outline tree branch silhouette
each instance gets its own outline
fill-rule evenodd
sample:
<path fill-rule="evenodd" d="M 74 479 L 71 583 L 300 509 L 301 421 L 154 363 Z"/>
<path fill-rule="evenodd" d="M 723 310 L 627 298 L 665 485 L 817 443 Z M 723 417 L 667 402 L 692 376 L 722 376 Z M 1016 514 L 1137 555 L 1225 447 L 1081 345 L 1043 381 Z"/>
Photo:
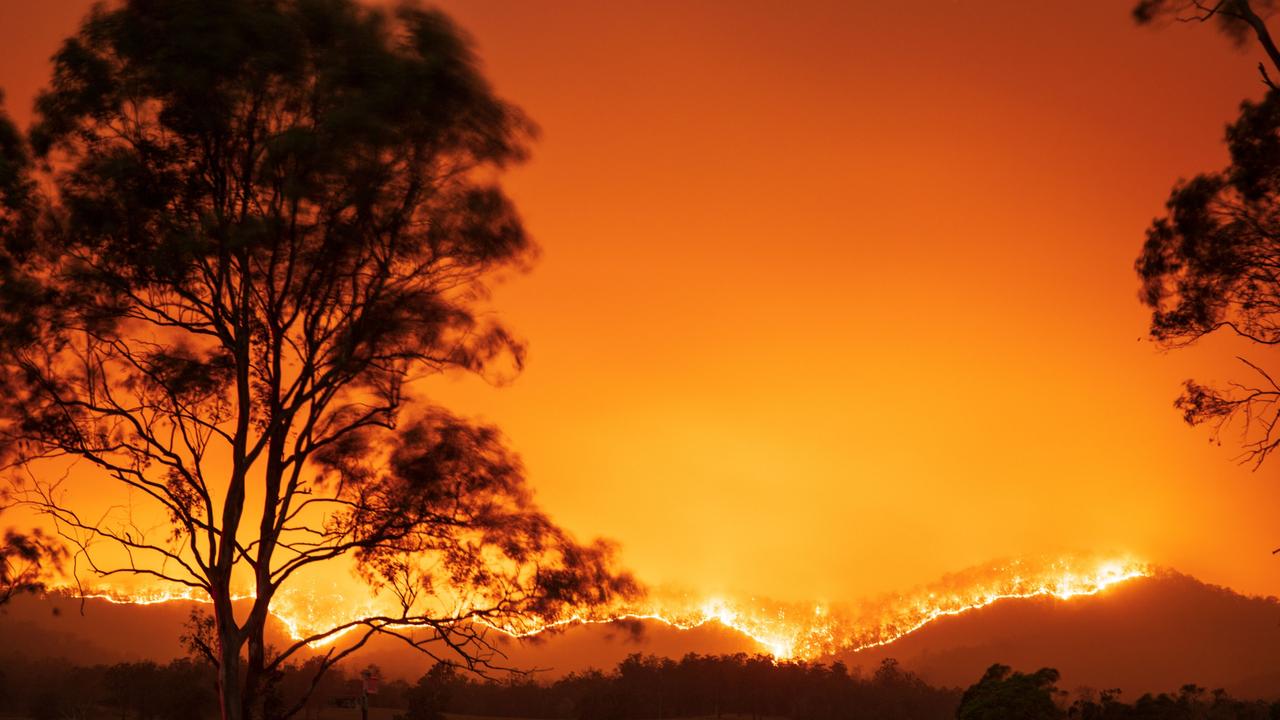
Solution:
<path fill-rule="evenodd" d="M 1220 172 L 1204 173 L 1175 185 L 1166 204 L 1166 214 L 1153 222 L 1135 266 L 1142 283 L 1141 299 L 1151 310 L 1150 337 L 1167 349 L 1188 346 L 1207 336 L 1223 331 L 1262 347 L 1280 345 L 1280 91 L 1276 91 L 1264 64 L 1258 66 L 1269 89 L 1262 101 L 1244 101 L 1238 119 L 1227 128 L 1226 139 L 1231 163 Z M 1258 382 L 1232 382 L 1220 388 L 1189 379 L 1175 405 L 1189 425 L 1208 424 L 1217 442 L 1228 429 L 1238 431 L 1239 461 L 1259 468 L 1280 445 L 1280 391 L 1271 374 L 1255 361 L 1238 357 Z M 1194 15 L 1177 17 L 1202 21 L 1217 19 L 1219 28 L 1239 44 L 1253 36 L 1276 68 L 1280 70 L 1280 54 L 1260 12 L 1273 12 L 1275 3 L 1226 0 L 1212 4 L 1143 0 L 1133 10 L 1138 22 L 1151 22 L 1160 16 L 1195 11 Z"/>
<path fill-rule="evenodd" d="M 1215 2 L 1205 2 L 1201 0 L 1140 0 L 1133 8 L 1132 15 L 1139 24 L 1150 24 L 1162 18 L 1172 18 L 1179 22 L 1207 22 L 1211 20 L 1218 22 L 1220 29 L 1238 45 L 1243 45 L 1248 35 L 1252 35 L 1266 54 L 1274 69 L 1280 70 L 1280 49 L 1276 45 L 1264 18 L 1254 7 L 1261 7 L 1265 13 L 1273 12 L 1275 4 L 1273 0 L 1219 0 Z M 1270 88 L 1274 87 L 1265 64 L 1260 62 L 1257 67 L 1264 83 Z"/>
<path fill-rule="evenodd" d="M 524 345 L 481 310 L 496 274 L 529 266 L 536 249 L 494 177 L 525 158 L 534 127 L 519 110 L 495 96 L 480 73 L 469 41 L 444 15 L 409 5 L 375 10 L 351 0 L 228 0 L 221 2 L 127 0 L 114 8 L 97 7 L 56 55 L 51 86 L 36 99 L 37 120 L 27 137 L 0 131 L 0 175 L 5 201 L 0 230 L 0 431 L 25 503 L 43 512 L 73 551 L 74 568 L 101 577 L 131 575 L 186 587 L 211 601 L 211 625 L 187 640 L 216 664 L 223 718 L 260 718 L 273 672 L 305 647 L 355 632 L 355 641 L 327 653 L 316 677 L 377 635 L 400 634 L 417 649 L 440 647 L 472 667 L 486 667 L 495 655 L 486 635 L 492 628 L 536 626 L 638 591 L 605 542 L 579 543 L 536 507 L 521 464 L 496 430 L 408 397 L 409 385 L 430 374 L 467 371 L 501 384 L 523 367 Z M 274 602 L 300 571 L 352 565 L 364 582 L 399 611 L 347 619 L 281 650 L 269 649 L 265 632 Z M 132 500 L 97 517 L 76 507 L 85 482 L 126 491 Z"/>

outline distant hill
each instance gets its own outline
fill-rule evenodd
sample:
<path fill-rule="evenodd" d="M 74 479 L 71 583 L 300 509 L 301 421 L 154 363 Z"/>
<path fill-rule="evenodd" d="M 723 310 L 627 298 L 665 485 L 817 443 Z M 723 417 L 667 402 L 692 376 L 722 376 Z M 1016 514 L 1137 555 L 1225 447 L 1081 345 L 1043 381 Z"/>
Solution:
<path fill-rule="evenodd" d="M 184 625 L 196 603 L 178 602 L 143 605 L 114 604 L 98 599 L 81 600 L 57 595 L 38 597 L 19 595 L 0 611 L 0 657 L 65 658 L 81 664 L 111 663 L 147 659 L 165 661 L 184 655 L 180 640 Z"/>
<path fill-rule="evenodd" d="M 1226 689 L 1238 697 L 1280 698 L 1280 600 L 1247 597 L 1167 570 L 1149 578 L 1130 581 L 1095 596 L 1064 601 L 1053 599 L 1007 600 L 957 616 L 940 619 L 887 646 L 833 657 L 868 673 L 890 656 L 936 685 L 963 687 L 975 681 L 989 665 L 999 662 L 1030 671 L 1046 665 L 1062 671 L 1062 689 L 1121 687 L 1130 700 L 1145 691 L 1172 691 L 1187 683 Z M 0 657 L 65 657 L 81 664 L 143 659 L 167 660 L 185 654 L 178 638 L 195 603 L 178 602 L 150 605 L 118 605 L 99 600 L 74 599 L 21 597 L 0 614 Z M 550 677 L 590 667 L 609 668 L 632 652 L 677 657 L 690 652 L 712 654 L 759 651 L 753 641 L 717 624 L 682 632 L 654 621 L 576 627 L 528 641 L 503 639 L 498 643 L 510 666 L 545 669 Z M 417 678 L 432 662 L 391 638 L 373 642 L 354 659 L 357 664 L 377 663 L 391 676 Z"/>
<path fill-rule="evenodd" d="M 1221 687 L 1240 697 L 1280 698 L 1280 603 L 1274 598 L 1251 598 L 1168 570 L 1151 577 L 1130 581 L 1092 597 L 1080 597 L 1065 601 L 1049 598 L 998 602 L 985 608 L 938 620 L 888 646 L 840 656 L 849 666 L 873 667 L 890 656 L 934 684 L 964 687 L 972 682 L 996 661 L 1020 669 L 1056 668 L 1062 673 L 1061 688 L 1121 688 L 1131 701 L 1144 691 L 1172 691 L 1189 682 L 1211 689 Z"/>
<path fill-rule="evenodd" d="M 65 658 L 79 664 L 111 663 L 149 659 L 164 662 L 187 654 L 180 639 L 192 610 L 207 610 L 207 606 L 186 600 L 152 604 L 119 604 L 100 599 L 78 599 L 54 594 L 43 597 L 21 595 L 0 611 L 0 660 L 19 658 Z M 633 652 L 679 657 L 689 652 L 712 654 L 755 653 L 759 650 L 754 641 L 720 625 L 710 625 L 685 632 L 654 622 L 619 622 L 566 629 L 519 641 L 494 632 L 489 637 L 504 656 L 494 660 L 504 666 L 543 670 L 554 677 L 579 669 L 612 667 Z M 434 661 L 392 638 L 374 638 L 354 659 L 359 665 L 378 664 L 392 677 L 418 678 Z M 281 624 L 275 623 L 273 644 L 290 643 Z"/>

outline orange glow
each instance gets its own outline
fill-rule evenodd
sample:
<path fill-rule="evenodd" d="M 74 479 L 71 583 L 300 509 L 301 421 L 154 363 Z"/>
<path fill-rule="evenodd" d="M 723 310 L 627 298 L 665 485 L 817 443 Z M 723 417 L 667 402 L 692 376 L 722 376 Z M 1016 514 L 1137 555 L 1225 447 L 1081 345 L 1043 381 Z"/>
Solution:
<path fill-rule="evenodd" d="M 1132 25 L 1128 2 L 1049 3 L 1014 0 L 909 3 L 765 2 L 438 1 L 472 35 L 489 78 L 542 127 L 531 161 L 503 178 L 543 253 L 530 274 L 509 278 L 492 295 L 492 309 L 530 343 L 528 368 L 510 387 L 496 388 L 470 377 L 431 378 L 406 392 L 502 427 L 549 515 L 580 538 L 616 539 L 622 562 L 649 585 L 690 590 L 609 617 L 647 617 L 681 627 L 717 622 L 749 635 L 776 657 L 807 657 L 887 643 L 936 619 L 1013 597 L 1074 597 L 1168 566 L 1247 594 L 1280 594 L 1275 508 L 1280 507 L 1279 460 L 1255 474 L 1230 463 L 1234 453 L 1184 425 L 1171 404 L 1184 377 L 1223 381 L 1235 375 L 1235 347 L 1215 342 L 1170 355 L 1150 347 L 1132 263 L 1174 180 L 1225 163 L 1221 134 L 1243 97 L 1260 97 L 1256 51 L 1239 52 L 1213 30 L 1190 22 L 1156 30 Z M 0 83 L 13 116 L 25 126 L 35 92 L 48 81 L 48 58 L 93 1 L 0 2 Z M 345 566 L 302 578 L 275 608 L 295 636 L 366 604 Z M 1074 549 L 1150 560 L 1013 564 L 942 587 L 920 584 L 995 556 L 1055 557 Z M 64 487 L 87 518 L 133 511 L 132 497 L 72 471 Z M 155 603 L 175 597 L 162 588 L 126 588 L 114 598 Z M 163 517 L 135 519 L 163 536 Z M 518 636 L 544 628 L 503 628 Z M 3 524 L 26 522 L 11 510 Z"/>
<path fill-rule="evenodd" d="M 680 629 L 689 629 L 716 622 L 750 638 L 777 660 L 813 660 L 841 652 L 854 652 L 889 644 L 942 617 L 959 615 L 1002 600 L 1053 597 L 1061 600 L 1094 595 L 1114 585 L 1153 574 L 1150 566 L 1133 560 L 1083 561 L 1067 558 L 1049 562 L 1018 561 L 970 571 L 962 575 L 900 595 L 889 596 L 867 604 L 853 612 L 820 604 L 811 607 L 753 601 L 739 602 L 716 597 L 695 604 L 685 600 L 651 600 L 647 608 L 601 618 L 575 618 L 559 621 L 558 626 L 587 622 L 608 622 L 620 619 L 655 620 Z M 514 634 L 524 637 L 546 631 L 547 627 Z"/>
<path fill-rule="evenodd" d="M 1049 561 L 1020 560 L 970 570 L 900 595 L 888 596 L 853 609 L 821 605 L 799 606 L 756 600 L 742 601 L 718 597 L 696 600 L 685 597 L 651 597 L 638 605 L 522 626 L 489 625 L 493 629 L 513 637 L 528 637 L 578 624 L 636 620 L 656 621 L 685 631 L 714 622 L 752 639 L 763 651 L 778 660 L 814 660 L 840 652 L 856 651 L 887 645 L 940 618 L 962 614 L 1003 600 L 1051 597 L 1063 600 L 1094 595 L 1116 584 L 1153 574 L 1148 564 L 1126 559 L 1093 560 L 1067 557 Z M 275 614 L 295 641 L 365 615 L 379 615 L 378 602 L 330 595 L 321 598 L 309 593 L 285 592 L 277 603 Z M 186 591 L 166 591 L 153 588 L 133 595 L 91 590 L 84 596 L 118 603 L 145 604 L 176 601 L 204 601 L 198 594 Z M 319 648 L 340 641 L 341 633 L 314 644 Z"/>

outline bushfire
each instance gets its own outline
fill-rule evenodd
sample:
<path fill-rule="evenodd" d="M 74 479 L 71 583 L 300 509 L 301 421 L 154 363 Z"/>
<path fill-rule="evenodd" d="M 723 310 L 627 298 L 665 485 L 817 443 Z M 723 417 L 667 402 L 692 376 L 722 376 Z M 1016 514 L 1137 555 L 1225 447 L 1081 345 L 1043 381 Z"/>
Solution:
<path fill-rule="evenodd" d="M 528 637 L 577 625 L 630 621 L 653 621 L 683 630 L 716 623 L 752 639 L 763 651 L 778 660 L 809 660 L 886 645 L 944 617 L 958 615 L 1005 600 L 1043 597 L 1063 600 L 1094 595 L 1120 583 L 1154 574 L 1150 565 L 1131 559 L 1087 559 L 1067 557 L 1044 560 L 1018 559 L 972 568 L 907 592 L 888 595 L 852 605 L 792 604 L 763 600 L 697 596 L 687 593 L 649 592 L 644 599 L 624 606 L 597 609 L 561 618 L 489 624 L 490 629 L 515 637 Z M 383 614 L 376 596 L 355 600 L 340 593 L 294 592 L 281 594 L 274 605 L 274 615 L 297 640 L 359 618 Z M 157 588 L 143 592 L 125 593 L 104 586 L 82 595 L 118 603 L 146 604 L 179 601 L 206 601 L 195 591 Z M 340 642 L 341 633 L 329 636 L 320 645 Z"/>

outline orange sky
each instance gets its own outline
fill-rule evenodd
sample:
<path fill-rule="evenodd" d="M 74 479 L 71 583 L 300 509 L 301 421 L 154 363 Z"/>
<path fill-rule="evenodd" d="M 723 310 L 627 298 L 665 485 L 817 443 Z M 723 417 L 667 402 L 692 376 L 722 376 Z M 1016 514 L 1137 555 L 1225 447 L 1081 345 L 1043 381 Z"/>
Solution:
<path fill-rule="evenodd" d="M 1243 97 L 1260 95 L 1255 51 L 1237 52 L 1208 27 L 1136 28 L 1124 1 L 791 2 L 632 2 L 455 0 L 442 5 L 475 35 L 487 70 L 502 94 L 523 106 L 544 129 L 532 161 L 507 181 L 544 253 L 532 274 L 512 279 L 495 294 L 496 307 L 531 342 L 529 368 L 513 386 L 497 389 L 467 379 L 439 380 L 428 390 L 451 408 L 498 423 L 523 455 L 544 506 L 579 535 L 606 535 L 622 543 L 624 559 L 643 579 L 711 592 L 757 593 L 785 600 L 845 600 L 913 585 L 995 557 L 1071 550 L 1124 551 L 1250 593 L 1280 594 L 1277 461 L 1254 474 L 1231 463 L 1234 451 L 1183 425 L 1171 404 L 1184 377 L 1223 379 L 1236 373 L 1225 343 L 1163 355 L 1148 344 L 1131 261 L 1175 178 L 1223 164 L 1222 129 Z M 0 84 L 20 121 L 47 74 L 47 58 L 89 4 L 78 0 L 0 4 Z"/>

